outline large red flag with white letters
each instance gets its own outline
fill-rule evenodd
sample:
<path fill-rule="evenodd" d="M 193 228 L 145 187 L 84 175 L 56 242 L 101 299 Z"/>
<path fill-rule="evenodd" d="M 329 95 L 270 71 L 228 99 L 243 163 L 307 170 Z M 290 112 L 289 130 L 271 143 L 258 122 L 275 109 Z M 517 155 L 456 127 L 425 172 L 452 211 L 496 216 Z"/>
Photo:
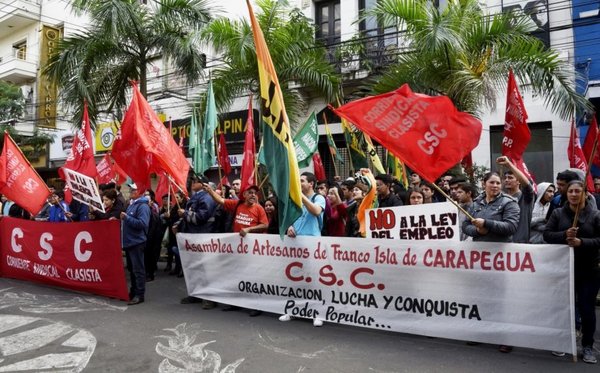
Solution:
<path fill-rule="evenodd" d="M 531 139 L 531 133 L 526 121 L 528 117 L 521 94 L 520 93 L 512 70 L 509 70 L 509 75 L 507 93 L 507 97 L 502 154 L 509 157 L 518 169 L 525 174 L 526 177 L 533 181 L 533 178 L 529 172 L 526 165 L 523 160 L 523 155 Z"/>
<path fill-rule="evenodd" d="M 45 203 L 51 192 L 45 183 L 26 158 L 8 133 L 5 133 L 4 140 L 4 145 L 0 159 L 0 193 L 33 215 L 37 214 Z"/>
<path fill-rule="evenodd" d="M 433 182 L 449 169 L 458 163 L 478 145 L 482 129 L 481 122 L 468 113 L 459 112 L 447 96 L 431 96 L 413 93 L 407 83 L 395 91 L 354 101 L 333 110 L 338 115 L 346 119 L 373 138 L 420 175 L 428 181 Z"/>
<path fill-rule="evenodd" d="M 72 146 L 71 153 L 68 157 L 63 167 L 81 173 L 94 179 L 97 175 L 97 171 L 95 162 L 91 130 L 88 113 L 87 102 L 84 102 L 83 121 L 82 119 L 81 127 L 76 133 Z"/>
<path fill-rule="evenodd" d="M 150 185 L 149 181 L 151 173 L 159 174 L 163 171 L 170 175 L 176 184 L 185 189 L 187 177 L 190 166 L 182 152 L 167 129 L 150 106 L 139 90 L 136 84 L 132 84 L 133 88 L 133 98 L 122 122 L 119 136 L 113 146 L 112 156 L 120 167 L 128 174 L 141 190 L 148 188 Z"/>
<path fill-rule="evenodd" d="M 570 138 L 568 146 L 568 158 L 570 162 L 570 166 L 582 170 L 587 176 L 587 189 L 590 191 L 595 191 L 594 187 L 593 180 L 590 174 L 587 174 L 588 165 L 582 148 L 580 142 L 578 133 L 573 120 L 572 120 L 571 127 L 571 131 Z"/>
<path fill-rule="evenodd" d="M 109 153 L 106 153 L 102 160 L 99 161 L 96 167 L 98 174 L 98 183 L 103 184 L 113 182 L 117 184 L 121 184 L 126 180 L 127 176 L 120 167 L 116 164 L 112 160 Z"/>

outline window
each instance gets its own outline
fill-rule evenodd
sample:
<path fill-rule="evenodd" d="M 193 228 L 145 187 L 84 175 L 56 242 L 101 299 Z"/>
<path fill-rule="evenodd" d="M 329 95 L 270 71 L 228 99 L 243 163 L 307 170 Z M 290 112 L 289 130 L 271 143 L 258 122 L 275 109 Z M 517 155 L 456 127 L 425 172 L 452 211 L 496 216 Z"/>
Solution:
<path fill-rule="evenodd" d="M 26 41 L 23 41 L 13 44 L 14 55 L 17 59 L 26 60 L 27 54 L 27 45 Z"/>
<path fill-rule="evenodd" d="M 340 0 L 336 1 L 325 1 L 316 3 L 316 24 L 317 28 L 316 35 L 316 39 L 321 41 L 326 45 L 332 45 L 340 42 L 341 38 L 341 21 Z"/>
<path fill-rule="evenodd" d="M 543 181 L 554 180 L 553 169 L 553 157 L 552 122 L 538 122 L 536 123 L 528 123 L 531 133 L 531 140 L 523 156 L 526 165 L 532 176 L 538 183 Z M 497 126 L 490 126 L 490 145 L 492 170 L 497 170 L 495 160 L 501 155 L 504 126 L 501 125 Z"/>
<path fill-rule="evenodd" d="M 393 62 L 399 51 L 399 47 L 403 46 L 397 26 L 385 25 L 374 17 L 369 17 L 359 23 L 359 29 L 362 36 L 366 38 L 366 54 L 371 59 L 375 66 L 382 66 Z M 359 9 L 361 13 L 370 10 L 376 6 L 378 0 L 359 0 Z"/>

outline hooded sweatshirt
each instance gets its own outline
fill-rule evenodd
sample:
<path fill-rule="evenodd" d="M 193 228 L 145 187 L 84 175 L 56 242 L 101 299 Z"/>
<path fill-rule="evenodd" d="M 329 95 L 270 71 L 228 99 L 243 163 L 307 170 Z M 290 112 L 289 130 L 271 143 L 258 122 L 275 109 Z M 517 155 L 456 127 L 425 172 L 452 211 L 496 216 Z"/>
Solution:
<path fill-rule="evenodd" d="M 539 243 L 544 243 L 542 235 L 545 228 L 546 222 L 546 217 L 551 204 L 549 200 L 544 204 L 541 203 L 542 198 L 549 187 L 552 186 L 555 190 L 556 188 L 554 184 L 547 182 L 539 183 L 537 188 L 538 192 L 537 197 L 534 204 L 531 223 L 530 227 L 531 231 L 530 236 L 530 243 L 541 244 Z"/>

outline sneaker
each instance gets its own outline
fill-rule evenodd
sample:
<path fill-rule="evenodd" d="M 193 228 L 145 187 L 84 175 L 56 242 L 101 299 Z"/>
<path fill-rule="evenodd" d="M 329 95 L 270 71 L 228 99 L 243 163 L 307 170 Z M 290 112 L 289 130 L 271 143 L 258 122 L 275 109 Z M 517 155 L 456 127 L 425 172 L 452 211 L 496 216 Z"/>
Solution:
<path fill-rule="evenodd" d="M 553 351 L 550 353 L 554 356 L 559 357 L 563 357 L 567 354 L 564 352 L 557 351 Z"/>
<path fill-rule="evenodd" d="M 323 320 L 316 318 L 314 319 L 313 320 L 313 326 L 315 327 L 319 327 L 323 326 Z"/>
<path fill-rule="evenodd" d="M 285 322 L 290 321 L 292 317 L 288 314 L 285 314 L 279 317 L 279 321 Z"/>
<path fill-rule="evenodd" d="M 583 351 L 582 356 L 583 354 L 582 360 L 586 363 L 592 364 L 596 364 L 597 360 L 594 354 L 592 346 L 588 346 L 583 348 Z"/>

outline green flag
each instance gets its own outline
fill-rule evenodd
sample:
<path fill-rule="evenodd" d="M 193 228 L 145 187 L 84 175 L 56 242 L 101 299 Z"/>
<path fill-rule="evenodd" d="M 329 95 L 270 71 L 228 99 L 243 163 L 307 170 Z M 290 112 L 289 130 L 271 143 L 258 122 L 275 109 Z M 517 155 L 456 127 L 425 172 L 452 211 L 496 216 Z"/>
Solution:
<path fill-rule="evenodd" d="M 344 165 L 344 161 L 339 152 L 334 140 L 331 132 L 328 126 L 327 121 L 325 124 L 325 128 L 327 140 L 330 152 L 332 156 L 332 160 L 334 157 L 339 162 Z"/>
<path fill-rule="evenodd" d="M 358 170 L 361 168 L 369 168 L 368 163 L 367 156 L 363 150 L 363 145 L 362 145 L 359 137 L 359 133 L 353 131 L 350 124 L 346 120 L 342 118 L 342 126 L 348 149 L 354 171 Z"/>
<path fill-rule="evenodd" d="M 313 112 L 309 117 L 305 123 L 296 134 L 293 139 L 297 159 L 299 168 L 309 167 L 308 166 L 313 155 L 317 151 L 318 145 L 318 125 L 315 113 Z"/>
<path fill-rule="evenodd" d="M 203 173 L 216 163 L 215 144 L 214 136 L 218 123 L 215 99 L 211 80 L 209 83 L 207 93 L 206 109 L 202 131 L 202 138 L 200 143 L 201 153 L 200 160 L 197 167 L 194 163 L 195 170 L 199 174 Z"/>
<path fill-rule="evenodd" d="M 192 162 L 194 171 L 197 174 L 201 173 L 199 165 L 201 164 L 200 133 L 201 133 L 198 127 L 198 114 L 195 106 L 192 111 L 191 121 L 190 126 L 189 151 L 192 158 Z"/>

